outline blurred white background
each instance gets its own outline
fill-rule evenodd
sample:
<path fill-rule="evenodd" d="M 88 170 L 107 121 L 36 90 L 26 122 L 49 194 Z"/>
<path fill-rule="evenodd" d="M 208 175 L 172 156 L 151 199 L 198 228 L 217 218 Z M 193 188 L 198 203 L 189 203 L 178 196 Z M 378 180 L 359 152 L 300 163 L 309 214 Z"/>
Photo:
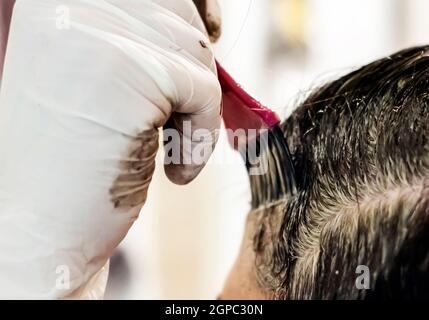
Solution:
<path fill-rule="evenodd" d="M 216 46 L 217 58 L 232 75 L 250 92 L 265 104 L 271 107 L 284 117 L 308 91 L 313 86 L 335 78 L 361 65 L 409 46 L 429 43 L 429 1 L 423 0 L 219 0 L 223 14 L 223 36 Z M 231 151 L 223 136 L 216 150 L 216 158 L 194 182 L 185 187 L 174 186 L 164 176 L 162 165 L 158 166 L 150 192 L 149 199 L 136 223 L 123 243 L 112 263 L 111 276 L 106 298 L 117 299 L 207 299 L 216 298 L 238 251 L 250 199 L 246 171 L 239 155 Z"/>

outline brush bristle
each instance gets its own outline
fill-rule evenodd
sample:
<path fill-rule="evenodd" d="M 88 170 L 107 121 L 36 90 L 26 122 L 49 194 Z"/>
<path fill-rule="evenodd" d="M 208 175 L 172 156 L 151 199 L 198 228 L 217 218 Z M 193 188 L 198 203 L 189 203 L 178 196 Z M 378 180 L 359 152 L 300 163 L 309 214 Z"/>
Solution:
<path fill-rule="evenodd" d="M 252 199 L 252 208 L 255 209 L 267 205 L 276 201 L 295 194 L 297 190 L 296 186 L 295 173 L 294 167 L 288 145 L 282 130 L 277 125 L 268 131 L 267 144 L 261 143 L 252 144 L 252 148 L 257 148 L 256 152 L 247 152 L 247 156 L 243 155 L 246 160 L 246 164 L 250 179 Z M 255 163 L 254 159 L 249 158 L 249 154 L 253 154 L 257 156 L 259 160 L 265 163 L 267 169 L 259 174 L 250 174 L 251 170 L 255 168 Z"/>

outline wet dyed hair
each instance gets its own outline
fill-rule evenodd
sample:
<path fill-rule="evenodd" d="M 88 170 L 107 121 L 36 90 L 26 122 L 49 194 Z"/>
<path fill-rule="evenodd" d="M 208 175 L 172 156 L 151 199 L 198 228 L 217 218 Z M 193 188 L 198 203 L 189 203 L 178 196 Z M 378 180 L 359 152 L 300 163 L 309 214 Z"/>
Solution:
<path fill-rule="evenodd" d="M 369 64 L 314 91 L 281 127 L 289 144 L 296 171 L 297 194 L 273 203 L 268 203 L 254 210 L 259 226 L 253 241 L 260 284 L 271 291 L 276 299 L 352 299 L 429 298 L 429 46 L 408 49 Z M 358 289 L 356 282 L 362 275 L 359 268 L 368 268 L 369 289 Z"/>

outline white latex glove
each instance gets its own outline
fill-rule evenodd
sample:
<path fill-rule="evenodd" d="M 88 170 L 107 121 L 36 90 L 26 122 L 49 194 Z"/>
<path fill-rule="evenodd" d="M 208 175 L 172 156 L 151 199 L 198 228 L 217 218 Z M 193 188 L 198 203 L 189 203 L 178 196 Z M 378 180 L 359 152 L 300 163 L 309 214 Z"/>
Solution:
<path fill-rule="evenodd" d="M 106 275 L 101 270 L 136 218 L 146 198 L 147 189 L 153 173 L 158 145 L 158 128 L 167 124 L 181 130 L 183 120 L 191 120 L 192 129 L 205 128 L 213 132 L 220 126 L 220 105 L 221 93 L 216 74 L 212 49 L 195 5 L 188 0 L 17 0 L 12 19 L 0 98 L 0 298 L 86 298 L 103 296 Z M 170 179 L 179 184 L 190 182 L 204 166 L 192 163 L 187 165 L 167 165 L 165 170 Z M 190 136 L 184 136 L 185 145 L 190 142 Z M 215 135 L 208 143 L 212 146 L 216 139 Z"/>

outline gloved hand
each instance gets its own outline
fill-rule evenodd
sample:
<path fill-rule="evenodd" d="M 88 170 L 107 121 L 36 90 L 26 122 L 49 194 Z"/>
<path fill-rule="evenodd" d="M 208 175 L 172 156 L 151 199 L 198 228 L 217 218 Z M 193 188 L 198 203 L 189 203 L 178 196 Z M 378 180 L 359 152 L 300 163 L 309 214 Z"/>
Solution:
<path fill-rule="evenodd" d="M 126 234 L 146 200 L 147 189 L 153 173 L 158 145 L 158 127 L 176 128 L 181 138 L 180 163 L 164 165 L 166 173 L 172 181 L 182 184 L 191 181 L 202 168 L 210 153 L 206 152 L 196 163 L 191 155 L 194 150 L 211 150 L 217 140 L 216 131 L 220 124 L 221 93 L 216 74 L 213 53 L 204 25 L 193 2 L 187 0 L 16 0 L 11 26 L 0 97 L 0 259 L 0 297 L 50 298 L 99 296 L 104 285 L 94 285 L 112 252 Z M 191 134 L 198 129 L 209 129 L 203 142 L 191 141 Z M 192 131 L 185 131 L 189 124 Z"/>

